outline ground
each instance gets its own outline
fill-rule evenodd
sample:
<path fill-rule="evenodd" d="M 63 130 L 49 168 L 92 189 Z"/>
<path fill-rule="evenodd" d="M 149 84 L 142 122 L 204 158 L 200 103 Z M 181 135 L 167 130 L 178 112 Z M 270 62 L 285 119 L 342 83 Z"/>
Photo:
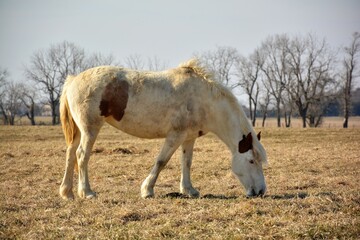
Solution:
<path fill-rule="evenodd" d="M 231 173 L 230 154 L 224 144 L 211 134 L 199 138 L 195 146 L 192 172 L 193 184 L 201 192 L 201 198 L 195 199 L 185 198 L 179 194 L 180 167 L 179 152 L 175 153 L 167 166 L 160 175 L 155 188 L 155 199 L 144 199 L 140 198 L 140 185 L 149 172 L 163 140 L 148 140 L 131 137 L 109 126 L 103 128 L 93 150 L 89 167 L 91 187 L 97 192 L 97 199 L 85 200 L 76 197 L 74 201 L 64 201 L 57 192 L 63 176 L 65 164 L 65 143 L 60 126 L 0 126 L 0 239 L 150 239 L 154 238 L 195 239 L 312 239 L 316 238 L 333 239 L 356 239 L 360 234 L 360 128 L 343 129 L 337 128 L 304 129 L 298 128 L 287 129 L 271 127 L 255 129 L 262 132 L 262 142 L 268 153 L 269 165 L 264 170 L 268 191 L 263 198 L 246 198 L 242 187 Z"/>

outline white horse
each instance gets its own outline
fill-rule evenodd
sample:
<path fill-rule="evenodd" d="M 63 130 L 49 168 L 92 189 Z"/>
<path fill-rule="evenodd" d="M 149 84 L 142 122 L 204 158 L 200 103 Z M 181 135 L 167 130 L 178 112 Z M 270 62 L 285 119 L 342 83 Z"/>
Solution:
<path fill-rule="evenodd" d="M 191 197 L 198 197 L 199 193 L 192 185 L 190 175 L 194 143 L 197 138 L 209 132 L 215 133 L 227 146 L 232 154 L 232 168 L 234 175 L 238 178 L 245 188 L 248 196 L 257 196 L 265 194 L 266 186 L 262 168 L 262 164 L 267 162 L 266 153 L 260 142 L 260 133 L 256 135 L 245 114 L 237 100 L 229 90 L 211 79 L 211 76 L 199 63 L 194 59 L 176 68 L 160 72 L 136 71 L 119 67 L 104 66 L 89 69 L 76 76 L 69 76 L 64 85 L 61 99 L 60 112 L 62 125 L 67 145 L 65 174 L 60 189 L 60 195 L 65 199 L 74 199 L 72 190 L 74 170 L 78 164 L 79 181 L 78 186 L 78 195 L 83 198 L 91 198 L 97 195 L 91 190 L 88 177 L 88 163 L 91 150 L 101 127 L 106 122 L 118 129 L 131 135 L 143 138 L 165 138 L 165 142 L 150 173 L 143 182 L 141 188 L 141 197 L 146 198 L 154 196 L 154 186 L 159 174 L 178 147 L 182 147 L 182 155 L 180 192 Z"/>

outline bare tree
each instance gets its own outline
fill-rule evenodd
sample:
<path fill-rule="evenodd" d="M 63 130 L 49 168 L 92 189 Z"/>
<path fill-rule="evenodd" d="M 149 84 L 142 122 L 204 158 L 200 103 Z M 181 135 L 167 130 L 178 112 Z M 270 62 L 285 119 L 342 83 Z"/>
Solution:
<path fill-rule="evenodd" d="M 283 109 L 283 111 L 285 122 L 285 127 L 287 127 L 287 128 L 291 126 L 291 121 L 292 113 L 294 108 L 294 104 L 292 100 L 291 96 L 288 91 L 284 91 L 282 96 L 281 101 Z"/>
<path fill-rule="evenodd" d="M 124 63 L 125 61 L 125 67 L 126 67 L 137 70 L 141 70 L 158 71 L 165 70 L 167 67 L 167 63 L 163 61 L 156 56 L 152 57 L 148 57 L 147 60 L 145 58 L 138 54 L 133 54 L 125 58 Z"/>
<path fill-rule="evenodd" d="M 1 69 L 0 67 L 0 113 L 2 116 L 4 125 L 8 124 L 8 120 L 7 115 L 5 109 L 6 108 L 5 105 L 7 95 L 6 94 L 8 82 L 7 80 L 8 76 L 9 75 L 7 70 L 5 69 Z"/>
<path fill-rule="evenodd" d="M 4 124 L 14 125 L 15 123 L 15 119 L 16 115 L 20 112 L 21 103 L 20 98 L 21 94 L 20 89 L 20 84 L 11 82 L 6 84 L 5 85 L 5 86 L 3 94 L 1 100 L 1 111 L 3 115 L 4 119 Z"/>
<path fill-rule="evenodd" d="M 58 107 L 62 86 L 67 76 L 71 74 L 77 74 L 86 68 L 85 55 L 84 50 L 72 43 L 65 41 L 59 44 L 53 45 L 49 48 L 50 49 L 37 51 L 32 55 L 29 66 L 25 70 L 26 76 L 37 84 L 40 90 L 48 96 L 48 104 L 50 105 L 52 113 L 52 124 L 55 125 L 58 121 Z"/>
<path fill-rule="evenodd" d="M 267 117 L 269 106 L 271 102 L 271 96 L 270 92 L 266 89 L 265 94 L 264 94 L 262 99 L 260 99 L 260 110 L 263 116 L 262 121 L 262 127 L 265 127 L 265 122 Z"/>
<path fill-rule="evenodd" d="M 322 124 L 323 116 L 325 115 L 326 111 L 326 110 L 331 103 L 335 101 L 337 95 L 335 91 L 329 90 L 324 90 L 324 92 L 319 94 L 320 97 L 314 98 L 313 102 L 309 105 L 307 117 L 307 122 L 308 126 L 313 127 L 318 127 Z M 329 81 L 333 82 L 333 84 L 336 84 L 335 80 L 330 79 Z"/>
<path fill-rule="evenodd" d="M 8 71 L 5 69 L 0 68 L 0 87 L 4 85 L 5 85 L 6 80 L 8 76 Z"/>
<path fill-rule="evenodd" d="M 25 107 L 26 109 L 25 115 L 27 116 L 31 123 L 31 125 L 36 125 L 35 118 L 36 100 L 38 97 L 35 88 L 29 85 L 21 84 L 19 85 L 20 95 L 20 99 Z"/>
<path fill-rule="evenodd" d="M 247 58 L 240 56 L 236 64 L 236 67 L 238 79 L 238 85 L 242 87 L 245 91 L 248 96 L 249 110 L 250 114 L 250 118 L 254 127 L 256 123 L 256 115 L 258 103 L 258 99 L 260 91 L 259 83 L 259 79 L 261 72 L 261 68 L 263 64 L 263 58 L 258 48 L 254 53 Z"/>
<path fill-rule="evenodd" d="M 235 74 L 234 69 L 235 64 L 238 60 L 239 56 L 238 52 L 235 48 L 231 47 L 217 47 L 215 51 L 208 51 L 201 54 L 195 54 L 195 58 L 196 57 L 214 74 L 215 80 L 231 88 L 238 86 L 236 84 L 232 86 L 231 79 Z"/>
<path fill-rule="evenodd" d="M 132 69 L 137 70 L 143 70 L 145 67 L 145 62 L 142 57 L 141 55 L 137 54 L 133 54 L 125 58 L 124 63 L 125 61 L 125 66 Z"/>
<path fill-rule="evenodd" d="M 49 53 L 54 56 L 52 58 L 56 66 L 55 70 L 59 73 L 59 81 L 62 85 L 68 75 L 77 74 L 84 70 L 88 68 L 86 56 L 83 48 L 80 47 L 71 42 L 63 41 L 64 42 L 51 46 Z"/>
<path fill-rule="evenodd" d="M 21 94 L 20 89 L 20 84 L 11 82 L 8 81 L 9 74 L 6 69 L 0 69 L 0 113 L 2 116 L 4 125 L 5 124 L 14 125 L 15 123 L 15 118 L 18 113 L 19 115 L 21 104 L 20 98 Z"/>
<path fill-rule="evenodd" d="M 148 61 L 148 70 L 153 71 L 158 71 L 165 70 L 167 68 L 167 64 L 163 61 L 162 61 L 156 56 L 155 56 L 151 58 L 149 56 Z"/>
<path fill-rule="evenodd" d="M 334 82 L 331 76 L 332 65 L 334 61 L 334 57 L 325 40 L 320 41 L 313 35 L 310 34 L 305 37 L 295 37 L 288 46 L 288 63 L 291 74 L 290 82 L 286 84 L 287 90 L 297 107 L 300 115 L 302 119 L 303 127 L 306 128 L 306 121 L 307 117 L 310 118 L 310 126 L 314 126 L 315 124 L 311 115 L 308 117 L 308 111 L 310 107 L 318 110 L 311 112 L 314 114 L 324 112 L 319 110 L 324 108 L 322 99 L 328 98 L 331 94 L 331 86 Z M 318 117 L 322 117 L 321 113 Z"/>
<path fill-rule="evenodd" d="M 280 127 L 281 125 L 281 107 L 283 91 L 285 90 L 285 87 L 289 79 L 289 71 L 287 67 L 287 59 L 288 55 L 287 51 L 287 47 L 289 43 L 289 39 L 287 35 L 276 35 L 273 37 L 268 37 L 267 40 L 262 43 L 262 51 L 264 51 L 264 55 L 266 58 L 262 66 L 262 70 L 266 77 L 265 77 L 263 82 L 265 87 L 270 93 L 274 99 L 276 107 L 277 115 L 277 126 Z"/>
<path fill-rule="evenodd" d="M 86 68 L 90 68 L 98 66 L 107 65 L 114 65 L 116 66 L 120 64 L 115 61 L 115 57 L 112 54 L 105 56 L 102 54 L 98 52 L 91 55 L 86 59 L 86 65 L 85 63 Z"/>
<path fill-rule="evenodd" d="M 358 60 L 360 53 L 360 33 L 356 32 L 353 34 L 353 38 L 349 46 L 344 48 L 345 56 L 344 61 L 343 59 L 344 72 L 342 77 L 344 86 L 343 85 L 344 93 L 344 115 L 343 128 L 348 128 L 348 120 L 350 115 L 351 103 L 351 97 L 352 99 L 351 93 L 353 89 L 353 80 L 358 76 L 359 72 L 355 72 L 358 65 Z"/>

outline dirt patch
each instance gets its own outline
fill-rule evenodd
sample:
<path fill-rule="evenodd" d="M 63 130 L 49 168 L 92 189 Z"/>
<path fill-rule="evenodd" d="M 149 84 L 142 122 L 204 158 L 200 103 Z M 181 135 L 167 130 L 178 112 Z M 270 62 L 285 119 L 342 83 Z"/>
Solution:
<path fill-rule="evenodd" d="M 5 159 L 10 159 L 15 158 L 15 155 L 11 153 L 4 153 L 0 155 L 0 158 Z"/>
<path fill-rule="evenodd" d="M 110 153 L 121 154 L 142 154 L 149 153 L 149 150 L 145 149 L 139 149 L 135 147 L 131 146 L 132 147 L 124 148 L 120 148 L 122 147 L 112 149 L 110 152 Z"/>
<path fill-rule="evenodd" d="M 93 149 L 92 152 L 94 154 L 103 154 L 110 155 L 115 154 L 130 155 L 137 154 L 137 155 L 149 153 L 149 150 L 145 149 L 139 149 L 133 146 L 129 146 L 131 147 L 118 147 L 111 149 L 106 149 L 102 147 L 98 147 Z"/>

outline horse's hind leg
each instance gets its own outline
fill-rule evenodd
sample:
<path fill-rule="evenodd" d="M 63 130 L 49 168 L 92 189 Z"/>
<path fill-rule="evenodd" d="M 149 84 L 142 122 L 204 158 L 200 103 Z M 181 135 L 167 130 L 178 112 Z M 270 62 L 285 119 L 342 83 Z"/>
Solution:
<path fill-rule="evenodd" d="M 73 178 L 75 165 L 77 160 L 76 159 L 76 149 L 78 148 L 80 141 L 80 132 L 77 132 L 72 143 L 67 147 L 66 156 L 66 162 L 65 173 L 62 182 L 60 186 L 60 195 L 65 199 L 73 199 L 74 197 L 72 189 L 73 187 Z"/>
<path fill-rule="evenodd" d="M 181 175 L 180 188 L 181 193 L 188 195 L 191 197 L 199 197 L 199 192 L 195 189 L 193 187 L 191 181 L 190 174 L 190 170 L 192 162 L 193 150 L 195 140 L 188 140 L 190 141 L 185 141 L 182 145 L 181 166 L 182 171 Z"/>
<path fill-rule="evenodd" d="M 186 134 L 182 133 L 175 132 L 171 133 L 167 136 L 167 137 L 160 153 L 156 160 L 156 162 L 150 173 L 147 178 L 146 178 L 142 184 L 141 189 L 141 196 L 144 198 L 149 198 L 154 196 L 154 191 L 153 189 L 156 181 L 160 172 L 165 166 L 170 159 L 173 154 L 176 150 L 182 143 L 185 139 Z"/>
<path fill-rule="evenodd" d="M 78 193 L 79 197 L 84 198 L 92 198 L 96 196 L 95 192 L 91 191 L 88 175 L 88 163 L 90 156 L 91 151 L 102 124 L 96 127 L 91 126 L 80 129 L 81 135 L 80 144 L 76 152 L 77 157 L 78 161 L 79 176 L 78 189 Z"/>

